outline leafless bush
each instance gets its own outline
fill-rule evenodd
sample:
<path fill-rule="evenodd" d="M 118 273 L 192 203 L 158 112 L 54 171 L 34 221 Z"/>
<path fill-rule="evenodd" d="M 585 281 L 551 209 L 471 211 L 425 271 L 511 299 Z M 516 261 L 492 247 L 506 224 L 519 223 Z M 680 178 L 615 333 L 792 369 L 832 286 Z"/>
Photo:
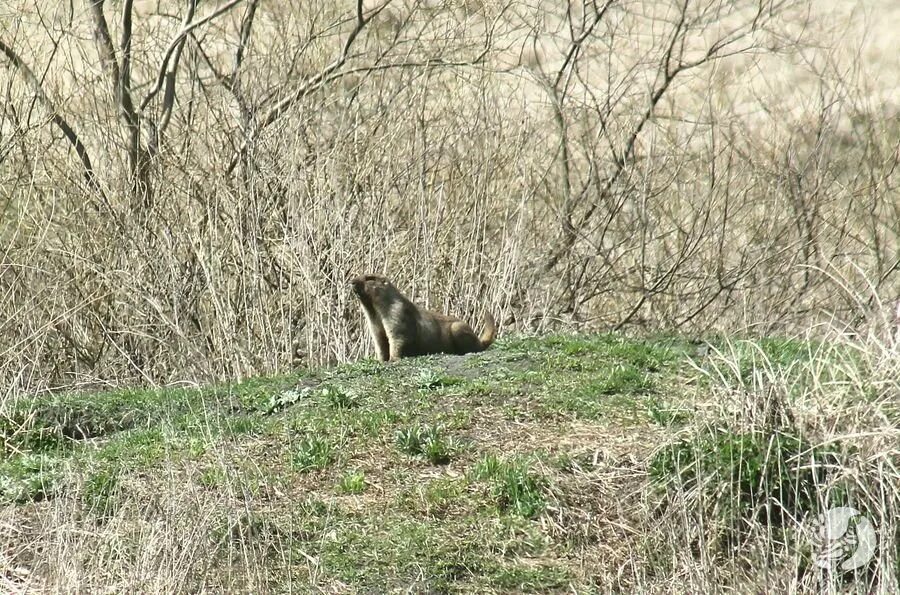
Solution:
<path fill-rule="evenodd" d="M 13 391 L 85 384 L 235 377 L 360 356 L 368 346 L 345 286 L 349 275 L 366 270 L 387 273 L 421 301 L 473 318 L 486 308 L 500 313 L 507 329 L 570 325 L 663 327 L 691 332 L 717 328 L 767 331 L 806 326 L 835 314 L 848 322 L 867 314 L 833 290 L 833 273 L 857 266 L 885 298 L 897 294 L 896 108 L 867 95 L 863 76 L 820 49 L 817 24 L 803 0 L 620 1 L 543 3 L 428 1 L 289 4 L 228 0 L 209 7 L 190 0 L 178 6 L 88 1 L 49 7 L 20 1 L 0 30 L 3 106 L 0 122 L 0 256 L 0 380 Z"/>

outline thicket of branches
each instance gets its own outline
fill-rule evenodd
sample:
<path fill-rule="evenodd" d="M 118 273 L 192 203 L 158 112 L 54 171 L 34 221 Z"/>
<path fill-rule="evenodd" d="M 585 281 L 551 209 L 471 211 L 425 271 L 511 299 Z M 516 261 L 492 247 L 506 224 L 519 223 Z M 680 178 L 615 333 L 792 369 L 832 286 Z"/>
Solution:
<path fill-rule="evenodd" d="M 508 329 L 541 329 L 561 325 L 621 328 L 632 326 L 700 333 L 718 329 L 787 332 L 833 318 L 856 328 L 899 290 L 897 109 L 867 92 L 864 72 L 851 69 L 821 46 L 823 35 L 804 0 L 622 0 L 539 2 L 452 0 L 265 3 L 254 0 L 166 3 L 86 0 L 68 3 L 20 3 L 1 16 L 0 53 L 0 384 L 15 390 L 100 382 L 150 382 L 231 377 L 359 356 L 369 347 L 345 281 L 356 272 L 384 272 L 418 301 L 474 319 L 489 308 Z"/>

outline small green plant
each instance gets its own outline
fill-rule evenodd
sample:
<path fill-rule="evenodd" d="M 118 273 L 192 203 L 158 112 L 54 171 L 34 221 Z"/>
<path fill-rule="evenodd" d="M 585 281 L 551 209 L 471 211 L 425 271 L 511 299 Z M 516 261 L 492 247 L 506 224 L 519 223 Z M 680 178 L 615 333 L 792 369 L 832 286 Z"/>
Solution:
<path fill-rule="evenodd" d="M 14 411 L 0 419 L 0 453 L 21 451 L 42 452 L 51 452 L 68 446 L 72 442 L 62 435 L 59 426 L 45 425 L 37 421 L 34 415 L 24 411 Z"/>
<path fill-rule="evenodd" d="M 227 435 L 234 436 L 259 434 L 262 430 L 261 420 L 258 416 L 242 415 L 238 415 L 224 420 L 225 426 L 224 431 Z"/>
<path fill-rule="evenodd" d="M 360 494 L 364 492 L 366 488 L 365 475 L 361 472 L 349 472 L 342 477 L 338 486 L 338 492 L 345 494 Z"/>
<path fill-rule="evenodd" d="M 413 456 L 424 456 L 431 464 L 447 464 L 458 449 L 454 439 L 444 436 L 444 429 L 440 426 L 424 426 L 415 426 L 399 429 L 396 435 L 396 442 L 401 451 Z"/>
<path fill-rule="evenodd" d="M 803 341 L 785 338 L 772 337 L 755 340 L 721 341 L 711 347 L 711 356 L 707 358 L 704 367 L 711 378 L 728 386 L 752 386 L 761 379 L 790 379 L 791 385 L 799 389 L 808 384 L 813 378 L 809 363 L 814 360 L 830 358 L 834 355 L 822 352 L 822 346 L 813 341 Z M 834 373 L 835 366 L 826 366 L 816 373 L 828 376 Z"/>
<path fill-rule="evenodd" d="M 571 580 L 567 568 L 551 565 L 512 565 L 498 568 L 491 578 L 491 583 L 499 588 L 513 592 L 519 592 L 526 590 L 530 592 L 541 591 L 554 591 L 562 590 Z"/>
<path fill-rule="evenodd" d="M 175 448 L 171 440 L 171 428 L 158 426 L 149 428 L 133 429 L 116 434 L 99 450 L 92 456 L 97 460 L 121 469 L 136 469 L 154 464 L 164 457 L 167 449 Z"/>
<path fill-rule="evenodd" d="M 422 454 L 422 439 L 420 435 L 421 431 L 420 427 L 408 427 L 397 430 L 395 437 L 395 442 L 400 450 L 407 454 L 415 456 Z"/>
<path fill-rule="evenodd" d="M 608 375 L 599 382 L 593 385 L 597 392 L 602 395 L 623 394 L 639 394 L 646 393 L 652 386 L 652 382 L 645 372 L 631 365 L 613 368 Z"/>
<path fill-rule="evenodd" d="M 322 389 L 320 394 L 323 401 L 333 408 L 340 409 L 348 409 L 358 407 L 360 401 L 359 397 L 355 392 L 331 385 L 327 385 Z"/>
<path fill-rule="evenodd" d="M 120 482 L 116 470 L 111 468 L 101 468 L 93 471 L 85 480 L 83 485 L 82 500 L 86 508 L 97 517 L 109 517 L 119 508 Z"/>
<path fill-rule="evenodd" d="M 295 469 L 302 472 L 319 469 L 323 469 L 329 466 L 334 460 L 334 449 L 331 443 L 324 439 L 316 437 L 307 437 L 300 441 L 295 447 L 292 454 L 292 464 Z"/>
<path fill-rule="evenodd" d="M 24 450 L 46 452 L 73 447 L 77 441 L 106 436 L 131 428 L 158 415 L 158 411 L 149 411 L 156 406 L 138 402 L 133 405 L 127 401 L 129 393 L 121 393 L 122 402 L 118 402 L 106 395 L 83 395 L 79 401 L 70 395 L 55 396 L 43 401 L 24 400 L 16 404 L 12 411 L 0 421 L 0 440 L 5 450 L 11 446 L 18 450 Z"/>
<path fill-rule="evenodd" d="M 4 500 L 18 503 L 43 500 L 52 496 L 60 478 L 57 460 L 42 454 L 26 454 L 0 462 L 0 500 Z"/>
<path fill-rule="evenodd" d="M 216 466 L 204 469 L 200 474 L 197 481 L 203 486 L 207 488 L 217 488 L 225 485 L 226 479 L 225 473 L 221 467 Z"/>
<path fill-rule="evenodd" d="M 423 390 L 433 390 L 438 388 L 456 385 L 462 383 L 461 379 L 449 376 L 432 369 L 423 369 L 415 380 L 418 387 Z"/>
<path fill-rule="evenodd" d="M 293 388 L 288 389 L 276 394 L 271 395 L 269 399 L 262 407 L 262 412 L 267 415 L 275 413 L 308 397 L 312 391 L 309 387 L 301 389 Z"/>
<path fill-rule="evenodd" d="M 647 405 L 649 418 L 655 423 L 662 426 L 670 426 L 683 424 L 688 420 L 690 416 L 688 412 L 682 409 L 678 409 L 668 406 L 663 402 L 657 399 L 651 399 Z"/>
<path fill-rule="evenodd" d="M 423 493 L 424 500 L 430 505 L 435 506 L 447 506 L 463 494 L 465 483 L 457 479 L 438 479 L 431 482 L 425 486 Z"/>
<path fill-rule="evenodd" d="M 472 474 L 474 479 L 481 480 L 489 479 L 497 476 L 505 466 L 505 464 L 501 459 L 494 455 L 485 455 L 475 466 Z"/>
<path fill-rule="evenodd" d="M 501 510 L 509 511 L 526 518 L 532 518 L 538 515 L 545 507 L 544 490 L 546 486 L 546 479 L 539 474 L 532 471 L 529 464 L 525 461 L 519 460 L 502 460 L 493 455 L 488 455 L 475 466 L 472 474 L 474 479 L 489 482 L 492 494 Z"/>
<path fill-rule="evenodd" d="M 556 456 L 553 461 L 553 465 L 562 472 L 566 473 L 570 473 L 578 467 L 578 463 L 575 456 L 569 453 L 565 452 Z"/>

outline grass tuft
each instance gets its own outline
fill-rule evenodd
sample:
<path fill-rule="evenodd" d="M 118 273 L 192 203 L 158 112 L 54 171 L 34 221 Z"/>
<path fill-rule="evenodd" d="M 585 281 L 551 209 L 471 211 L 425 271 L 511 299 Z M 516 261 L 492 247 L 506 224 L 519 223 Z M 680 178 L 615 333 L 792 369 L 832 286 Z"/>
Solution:
<path fill-rule="evenodd" d="M 522 460 L 504 460 L 494 455 L 487 455 L 476 464 L 472 472 L 472 478 L 486 482 L 490 485 L 491 493 L 497 505 L 502 511 L 511 512 L 526 518 L 532 518 L 538 515 L 545 507 L 544 493 L 547 485 L 545 478 L 531 470 L 529 462 Z"/>
<path fill-rule="evenodd" d="M 315 437 L 308 437 L 301 440 L 293 446 L 291 453 L 291 463 L 293 468 L 301 472 L 305 472 L 324 469 L 330 466 L 336 460 L 336 455 L 333 444 L 326 439 Z"/>
<path fill-rule="evenodd" d="M 432 464 L 437 465 L 443 465 L 449 463 L 458 450 L 458 443 L 451 437 L 446 436 L 444 427 L 439 425 L 422 425 L 405 427 L 398 430 L 395 438 L 398 448 L 405 453 L 414 456 L 422 456 Z"/>
<path fill-rule="evenodd" d="M 344 494 L 351 494 L 355 495 L 362 494 L 366 488 L 365 474 L 358 471 L 356 472 L 349 472 L 342 476 L 338 485 L 338 492 Z"/>
<path fill-rule="evenodd" d="M 828 448 L 817 446 L 802 436 L 782 431 L 737 434 L 724 430 L 714 430 L 691 438 L 683 438 L 662 448 L 650 462 L 650 474 L 655 481 L 678 494 L 696 494 L 708 503 L 710 515 L 716 516 L 734 530 L 740 530 L 751 522 L 759 521 L 768 525 L 783 526 L 791 519 L 807 513 L 818 513 L 820 509 L 845 504 L 842 498 L 821 501 L 820 497 L 839 463 L 838 444 L 831 444 Z"/>

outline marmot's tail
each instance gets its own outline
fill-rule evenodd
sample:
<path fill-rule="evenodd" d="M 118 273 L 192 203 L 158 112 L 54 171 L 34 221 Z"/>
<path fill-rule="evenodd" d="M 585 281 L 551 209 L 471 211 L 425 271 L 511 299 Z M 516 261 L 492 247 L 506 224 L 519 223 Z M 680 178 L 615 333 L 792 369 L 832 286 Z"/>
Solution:
<path fill-rule="evenodd" d="M 479 338 L 481 343 L 482 349 L 487 349 L 494 341 L 496 337 L 496 322 L 490 313 L 486 313 L 484 318 L 485 326 L 483 331 Z"/>

